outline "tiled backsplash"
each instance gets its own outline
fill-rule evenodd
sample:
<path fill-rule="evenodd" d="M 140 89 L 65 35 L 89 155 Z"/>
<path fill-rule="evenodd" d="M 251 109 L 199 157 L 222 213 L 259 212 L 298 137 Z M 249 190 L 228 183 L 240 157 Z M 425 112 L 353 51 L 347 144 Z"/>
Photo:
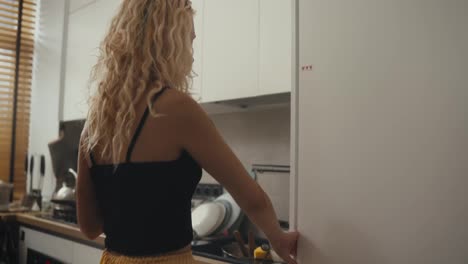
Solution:
<path fill-rule="evenodd" d="M 283 107 L 274 109 L 224 114 L 220 114 L 211 116 L 214 123 L 222 135 L 246 168 L 250 172 L 253 164 L 263 164 L 286 165 L 290 164 L 290 107 Z M 271 199 L 280 218 L 287 218 L 281 220 L 288 220 L 289 200 L 289 181 L 288 174 L 283 174 L 282 180 L 280 174 L 276 174 L 272 177 L 263 174 L 259 178 L 259 182 Z M 205 172 L 201 182 L 208 183 L 216 182 L 211 176 Z"/>
<path fill-rule="evenodd" d="M 290 173 L 276 172 L 266 172 L 262 173 L 257 173 L 257 181 L 259 184 L 269 196 L 277 214 L 279 220 L 285 221 L 289 221 L 289 187 Z"/>
<path fill-rule="evenodd" d="M 290 107 L 279 108 L 266 110 L 215 115 L 210 116 L 223 137 L 244 165 L 246 169 L 250 171 L 252 164 L 266 164 L 289 165 L 290 161 Z M 202 182 L 212 182 L 211 177 L 206 172 Z"/>

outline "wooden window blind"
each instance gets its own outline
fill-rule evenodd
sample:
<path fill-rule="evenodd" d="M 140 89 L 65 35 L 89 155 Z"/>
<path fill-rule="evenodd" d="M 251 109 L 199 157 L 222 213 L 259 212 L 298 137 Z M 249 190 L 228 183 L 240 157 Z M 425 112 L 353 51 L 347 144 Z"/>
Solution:
<path fill-rule="evenodd" d="M 6 182 L 14 182 L 14 199 L 20 199 L 26 190 L 25 160 L 28 148 L 32 74 L 36 19 L 36 0 L 0 0 L 0 179 Z"/>

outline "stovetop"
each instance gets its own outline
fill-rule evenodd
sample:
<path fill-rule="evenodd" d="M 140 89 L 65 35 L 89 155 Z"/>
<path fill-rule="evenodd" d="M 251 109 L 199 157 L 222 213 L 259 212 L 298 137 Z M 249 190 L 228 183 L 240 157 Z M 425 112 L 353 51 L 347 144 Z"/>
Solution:
<path fill-rule="evenodd" d="M 76 227 L 78 226 L 77 221 L 76 207 L 72 207 L 56 205 L 52 210 L 51 212 L 42 214 L 39 217 L 44 219 L 53 221 L 64 224 L 70 225 Z"/>
<path fill-rule="evenodd" d="M 77 219 L 76 210 L 54 210 L 52 216 L 53 219 L 67 223 L 77 225 Z"/>

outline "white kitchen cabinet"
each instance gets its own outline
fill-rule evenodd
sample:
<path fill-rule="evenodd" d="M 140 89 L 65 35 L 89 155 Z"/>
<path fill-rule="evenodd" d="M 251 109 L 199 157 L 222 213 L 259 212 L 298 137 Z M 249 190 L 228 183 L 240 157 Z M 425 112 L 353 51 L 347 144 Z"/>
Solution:
<path fill-rule="evenodd" d="M 85 7 L 70 15 L 69 18 L 66 65 L 63 110 L 63 116 L 64 120 L 80 119 L 85 118 L 88 110 L 87 97 L 88 99 L 88 83 L 92 68 L 97 62 L 97 57 L 99 53 L 99 46 L 105 35 L 112 19 L 121 1 L 111 0 L 99 0 L 92 4 Z"/>
<path fill-rule="evenodd" d="M 64 263 L 77 264 L 88 264 L 99 263 L 102 255 L 102 250 L 79 243 L 53 235 L 45 233 L 25 227 L 20 227 L 20 236 L 21 240 L 19 243 L 19 264 L 26 264 L 28 249 L 35 251 L 53 258 Z"/>
<path fill-rule="evenodd" d="M 30 249 L 43 254 L 51 257 L 65 263 L 72 263 L 74 244 L 74 242 L 41 232 L 24 227 L 20 227 L 20 236 L 21 240 L 19 243 L 19 264 L 27 264 L 27 253 L 28 249 Z"/>
<path fill-rule="evenodd" d="M 100 261 L 103 251 L 99 249 L 81 244 L 75 242 L 73 245 L 73 260 L 72 264 L 96 264 L 100 263 Z"/>
<path fill-rule="evenodd" d="M 192 97 L 197 101 L 201 100 L 203 83 L 202 76 L 203 52 L 204 28 L 203 29 L 204 21 L 204 14 L 205 0 L 192 0 L 192 8 L 195 10 L 194 25 L 196 37 L 193 43 L 194 58 L 193 69 L 193 83 L 191 91 Z"/>
<path fill-rule="evenodd" d="M 266 95 L 290 91 L 291 83 L 291 46 L 292 39 L 291 0 L 194 0 L 192 4 L 196 13 L 194 24 L 197 37 L 194 41 L 194 63 L 193 67 L 194 77 L 191 92 L 195 100 L 206 103 Z M 80 8 L 70 14 L 69 18 L 63 103 L 63 120 L 69 120 L 85 118 L 88 108 L 87 99 L 89 95 L 88 86 L 91 71 L 97 60 L 99 46 L 121 1 L 110 0 L 86 1 L 73 0 Z"/>
<path fill-rule="evenodd" d="M 205 0 L 204 22 L 203 59 L 202 75 L 203 83 L 203 87 L 202 102 L 209 102 L 254 96 L 258 94 L 258 43 L 259 25 L 258 21 L 259 9 L 259 4 L 258 0 Z"/>
<path fill-rule="evenodd" d="M 259 40 L 259 93 L 263 95 L 266 94 L 272 94 L 291 91 L 293 69 L 292 71 L 292 54 L 293 32 L 292 14 L 293 14 L 293 0 L 260 0 L 259 21 L 260 19 Z"/>

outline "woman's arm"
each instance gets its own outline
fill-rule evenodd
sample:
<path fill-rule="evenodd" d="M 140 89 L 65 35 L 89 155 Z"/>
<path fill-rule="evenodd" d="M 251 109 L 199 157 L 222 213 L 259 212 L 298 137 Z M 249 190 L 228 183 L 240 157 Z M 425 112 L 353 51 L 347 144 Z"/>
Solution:
<path fill-rule="evenodd" d="M 89 169 L 89 161 L 80 149 L 78 157 L 78 176 L 76 188 L 77 208 L 78 225 L 82 233 L 88 238 L 94 240 L 103 232 L 102 227 L 102 220 L 98 209 L 94 185 L 91 179 Z"/>
<path fill-rule="evenodd" d="M 280 227 L 278 220 L 269 198 L 257 183 L 253 180 L 230 148 L 225 142 L 210 119 L 197 103 L 190 98 L 185 100 L 179 106 L 180 115 L 179 119 L 182 126 L 183 134 L 183 146 L 204 169 L 226 188 L 250 219 L 266 234 L 276 251 L 283 259 L 289 263 L 297 263 L 289 256 L 295 254 L 298 233 L 284 233 Z"/>

